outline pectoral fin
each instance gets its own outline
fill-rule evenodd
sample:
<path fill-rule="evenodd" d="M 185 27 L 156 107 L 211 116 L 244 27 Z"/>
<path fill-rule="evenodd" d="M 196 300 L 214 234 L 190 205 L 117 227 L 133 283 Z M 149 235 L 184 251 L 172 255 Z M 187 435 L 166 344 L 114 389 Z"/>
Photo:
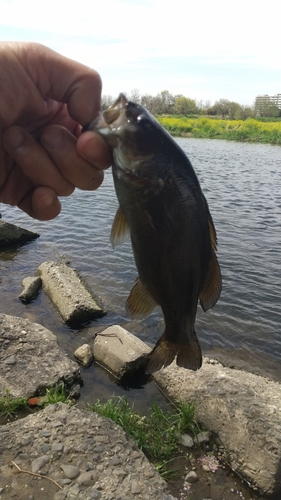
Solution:
<path fill-rule="evenodd" d="M 145 286 L 142 283 L 138 277 L 136 280 L 134 285 L 126 302 L 126 313 L 128 317 L 138 319 L 148 316 L 155 308 L 157 304 L 152 297 Z"/>
<path fill-rule="evenodd" d="M 124 242 L 128 239 L 130 234 L 130 230 L 124 214 L 120 207 L 118 207 L 113 223 L 111 233 L 110 240 L 113 247 L 114 248 L 118 245 Z"/>

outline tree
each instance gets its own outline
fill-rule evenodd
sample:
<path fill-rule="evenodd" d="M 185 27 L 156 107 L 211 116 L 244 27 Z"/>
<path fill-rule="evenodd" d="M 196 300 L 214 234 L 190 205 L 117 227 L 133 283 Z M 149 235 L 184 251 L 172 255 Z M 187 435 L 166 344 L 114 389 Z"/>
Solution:
<path fill-rule="evenodd" d="M 176 96 L 175 103 L 175 113 L 178 114 L 186 115 L 191 114 L 196 114 L 198 111 L 195 100 L 181 96 Z"/>
<path fill-rule="evenodd" d="M 103 111 L 105 110 L 112 105 L 115 100 L 111 95 L 102 95 L 101 100 L 101 110 Z"/>
<path fill-rule="evenodd" d="M 132 89 L 129 95 L 128 100 L 132 101 L 138 104 L 142 103 L 141 102 L 141 97 L 140 92 L 137 88 L 133 88 L 135 89 Z"/>

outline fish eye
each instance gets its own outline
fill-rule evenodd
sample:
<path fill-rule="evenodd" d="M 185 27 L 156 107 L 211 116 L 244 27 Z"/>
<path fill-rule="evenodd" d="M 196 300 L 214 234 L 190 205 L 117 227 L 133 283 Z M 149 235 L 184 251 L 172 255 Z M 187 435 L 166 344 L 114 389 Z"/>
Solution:
<path fill-rule="evenodd" d="M 137 117 L 138 126 L 139 125 L 144 129 L 148 130 L 152 128 L 152 124 L 150 118 L 145 115 L 142 114 Z"/>

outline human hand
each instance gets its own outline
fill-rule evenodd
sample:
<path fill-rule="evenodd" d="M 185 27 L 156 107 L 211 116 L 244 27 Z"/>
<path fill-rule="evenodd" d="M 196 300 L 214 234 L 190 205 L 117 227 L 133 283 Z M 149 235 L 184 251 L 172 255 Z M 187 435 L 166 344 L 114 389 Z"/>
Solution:
<path fill-rule="evenodd" d="M 96 189 L 103 181 L 103 170 L 110 165 L 111 158 L 110 151 L 101 137 L 93 132 L 87 132 L 81 135 L 81 126 L 91 121 L 97 115 L 100 105 L 101 82 L 99 75 L 94 70 L 62 56 L 42 45 L 31 43 L 0 43 L 1 90 L 0 97 L 0 202 L 17 206 L 34 218 L 45 220 L 51 219 L 58 215 L 61 207 L 58 197 L 70 195 L 76 187 L 88 190 Z"/>

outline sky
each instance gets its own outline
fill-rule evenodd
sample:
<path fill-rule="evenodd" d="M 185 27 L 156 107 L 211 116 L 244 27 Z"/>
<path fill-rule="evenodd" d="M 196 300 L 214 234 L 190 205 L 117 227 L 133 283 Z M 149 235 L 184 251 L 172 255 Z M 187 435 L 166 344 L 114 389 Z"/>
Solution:
<path fill-rule="evenodd" d="M 115 97 L 121 92 L 129 93 L 136 88 L 141 93 L 154 95 L 166 89 L 173 95 L 181 94 L 186 97 L 213 104 L 218 99 L 228 99 L 243 105 L 252 105 L 257 95 L 274 95 L 281 92 L 280 0 L 268 0 L 262 3 L 252 0 L 104 0 L 82 0 L 78 1 L 64 0 L 0 0 L 0 40 L 29 41 L 40 42 L 62 54 L 95 69 L 100 73 L 103 83 L 103 93 Z"/>

